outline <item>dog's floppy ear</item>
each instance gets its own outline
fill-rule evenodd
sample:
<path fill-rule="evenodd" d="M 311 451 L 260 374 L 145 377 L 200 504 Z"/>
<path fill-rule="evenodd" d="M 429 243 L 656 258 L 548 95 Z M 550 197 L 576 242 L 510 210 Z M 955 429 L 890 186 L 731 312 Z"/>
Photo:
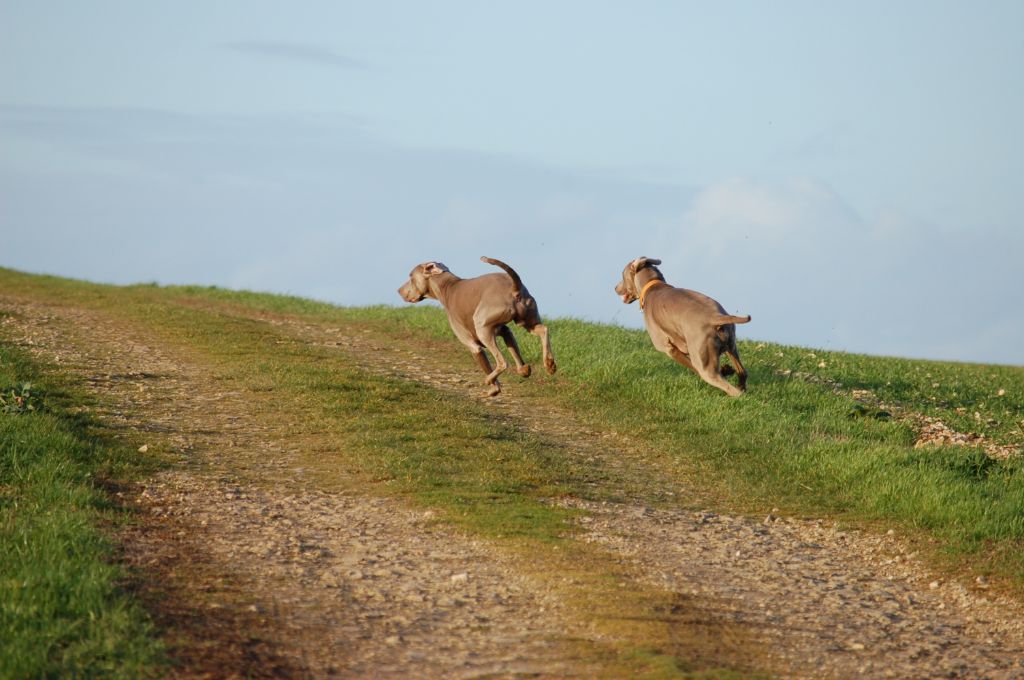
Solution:
<path fill-rule="evenodd" d="M 644 267 L 650 265 L 660 265 L 662 261 L 659 259 L 655 259 L 644 257 L 639 257 L 632 262 L 630 266 L 632 271 L 635 273 Z"/>
<path fill-rule="evenodd" d="M 424 275 L 434 275 L 449 271 L 449 269 L 442 263 L 432 261 L 423 264 L 422 266 Z"/>

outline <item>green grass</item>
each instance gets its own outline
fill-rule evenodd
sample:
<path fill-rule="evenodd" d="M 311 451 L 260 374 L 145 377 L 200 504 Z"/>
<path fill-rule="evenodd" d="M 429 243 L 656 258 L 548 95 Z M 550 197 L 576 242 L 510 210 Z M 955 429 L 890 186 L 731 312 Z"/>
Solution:
<path fill-rule="evenodd" d="M 86 422 L 69 416 L 62 410 L 68 396 L 55 388 L 46 391 L 49 382 L 22 354 L 0 344 L 0 386 L 11 386 L 30 380 L 45 391 L 33 399 L 37 408 L 30 412 L 0 414 L 0 678 L 54 677 L 145 677 L 157 675 L 162 665 L 162 649 L 143 610 L 119 587 L 124 574 L 113 563 L 115 547 L 99 527 L 120 515 L 94 483 L 97 478 L 127 475 L 129 463 L 122 449 L 86 434 Z"/>

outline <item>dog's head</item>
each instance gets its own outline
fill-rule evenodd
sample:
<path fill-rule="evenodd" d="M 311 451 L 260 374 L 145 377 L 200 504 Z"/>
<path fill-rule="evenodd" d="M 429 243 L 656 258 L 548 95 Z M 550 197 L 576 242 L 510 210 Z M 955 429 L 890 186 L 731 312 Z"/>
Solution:
<path fill-rule="evenodd" d="M 407 302 L 416 303 L 428 297 L 434 297 L 429 284 L 429 279 L 434 276 L 449 272 L 448 268 L 443 263 L 431 261 L 417 265 L 410 273 L 409 278 L 398 290 L 399 295 Z"/>
<path fill-rule="evenodd" d="M 627 264 L 622 273 L 622 279 L 615 287 L 615 292 L 621 297 L 624 304 L 630 304 L 639 298 L 640 289 L 637 283 L 637 273 L 644 269 L 652 270 L 656 278 L 663 280 L 662 275 L 655 265 L 661 264 L 661 260 L 644 257 L 640 257 Z"/>

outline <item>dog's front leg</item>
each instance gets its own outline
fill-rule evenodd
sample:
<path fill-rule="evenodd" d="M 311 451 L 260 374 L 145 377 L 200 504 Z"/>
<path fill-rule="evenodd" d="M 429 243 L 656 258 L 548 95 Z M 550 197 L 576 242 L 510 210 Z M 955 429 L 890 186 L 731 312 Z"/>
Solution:
<path fill-rule="evenodd" d="M 693 364 L 688 355 L 684 353 L 673 344 L 669 344 L 668 349 L 666 353 L 672 358 L 682 365 L 700 375 L 700 373 Z"/>
<path fill-rule="evenodd" d="M 730 396 L 737 397 L 742 395 L 743 391 L 725 380 L 720 373 L 719 356 L 713 344 L 708 345 L 698 349 L 696 369 L 701 378 L 710 385 L 718 388 Z"/>
<path fill-rule="evenodd" d="M 517 341 L 512 330 L 506 325 L 501 325 L 499 332 L 505 343 L 511 355 L 516 366 L 517 372 L 523 377 L 529 377 L 531 373 L 531 367 L 523 361 Z"/>
<path fill-rule="evenodd" d="M 499 394 L 501 390 L 500 384 L 495 377 L 491 382 L 491 377 L 493 370 L 487 356 L 482 347 L 476 346 L 470 350 L 485 375 L 485 385 L 490 385 L 486 396 L 495 396 Z"/>
<path fill-rule="evenodd" d="M 476 330 L 477 336 L 486 349 L 491 352 L 496 367 L 490 373 L 485 380 L 485 384 L 492 386 L 487 395 L 494 396 L 500 393 L 500 386 L 498 382 L 498 376 L 506 370 L 508 365 L 496 342 L 496 328 L 493 326 L 477 326 Z"/>

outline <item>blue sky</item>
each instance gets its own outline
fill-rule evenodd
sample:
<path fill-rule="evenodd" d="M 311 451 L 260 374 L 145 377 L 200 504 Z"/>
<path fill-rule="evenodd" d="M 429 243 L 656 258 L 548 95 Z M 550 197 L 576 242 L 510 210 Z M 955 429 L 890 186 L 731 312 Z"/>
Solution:
<path fill-rule="evenodd" d="M 1019 200 L 1024 186 L 1024 2 L 636 2 L 430 2 L 0 2 L 0 266 L 109 282 L 199 283 L 299 294 L 344 304 L 403 304 L 395 292 L 415 263 L 436 258 L 464 277 L 491 271 L 478 256 L 500 257 L 518 269 L 547 316 L 573 316 L 639 328 L 640 310 L 622 305 L 612 288 L 626 262 L 640 255 L 661 258 L 669 282 L 708 293 L 732 312 L 753 315 L 740 337 L 859 352 L 1024 365 L 1024 237 Z"/>

